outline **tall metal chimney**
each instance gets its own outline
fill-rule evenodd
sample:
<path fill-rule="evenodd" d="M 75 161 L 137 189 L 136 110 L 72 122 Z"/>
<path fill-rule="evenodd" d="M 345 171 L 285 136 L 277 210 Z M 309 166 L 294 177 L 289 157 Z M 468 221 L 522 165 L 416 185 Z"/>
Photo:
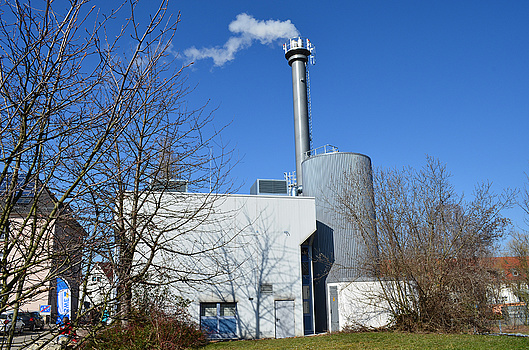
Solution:
<path fill-rule="evenodd" d="M 306 65 L 314 47 L 307 38 L 297 37 L 291 39 L 283 45 L 285 53 L 285 57 L 292 68 L 293 101 L 294 111 L 295 139 L 296 171 L 296 180 L 299 192 L 302 187 L 302 171 L 301 164 L 306 157 L 310 147 L 310 138 L 306 74 Z"/>

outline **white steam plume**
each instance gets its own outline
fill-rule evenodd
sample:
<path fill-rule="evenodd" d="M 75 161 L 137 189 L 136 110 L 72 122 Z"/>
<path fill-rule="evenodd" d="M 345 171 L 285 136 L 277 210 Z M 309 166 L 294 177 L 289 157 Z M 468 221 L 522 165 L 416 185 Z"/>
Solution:
<path fill-rule="evenodd" d="M 279 39 L 286 39 L 299 36 L 299 32 L 290 20 L 283 21 L 275 20 L 269 20 L 265 21 L 257 20 L 253 17 L 245 13 L 241 13 L 229 25 L 229 30 L 236 35 L 230 37 L 222 47 L 215 47 L 198 49 L 194 46 L 184 51 L 184 56 L 191 61 L 196 61 L 202 59 L 213 58 L 215 66 L 221 66 L 235 58 L 235 54 L 241 49 L 250 47 L 256 39 L 263 44 L 268 44 Z"/>

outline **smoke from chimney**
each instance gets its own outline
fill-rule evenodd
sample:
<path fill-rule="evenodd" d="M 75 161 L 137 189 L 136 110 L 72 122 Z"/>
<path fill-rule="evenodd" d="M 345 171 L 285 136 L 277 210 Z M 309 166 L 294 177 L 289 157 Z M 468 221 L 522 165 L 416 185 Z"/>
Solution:
<path fill-rule="evenodd" d="M 254 41 L 258 41 L 262 44 L 269 44 L 277 40 L 299 36 L 299 32 L 290 20 L 283 21 L 277 20 L 258 20 L 251 16 L 245 13 L 241 13 L 229 25 L 229 29 L 233 34 L 222 47 L 218 46 L 214 47 L 198 49 L 194 46 L 184 51 L 184 57 L 191 61 L 195 61 L 203 59 L 212 58 L 215 66 L 221 66 L 230 61 L 234 60 L 236 53 L 241 49 L 250 47 Z"/>

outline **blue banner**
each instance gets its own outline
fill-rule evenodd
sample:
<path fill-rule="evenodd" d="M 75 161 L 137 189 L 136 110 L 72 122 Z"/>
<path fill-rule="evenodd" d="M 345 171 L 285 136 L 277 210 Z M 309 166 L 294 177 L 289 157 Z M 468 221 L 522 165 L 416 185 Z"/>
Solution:
<path fill-rule="evenodd" d="M 63 318 L 66 316 L 71 319 L 70 311 L 71 309 L 71 300 L 70 295 L 71 297 L 70 289 L 68 283 L 64 280 L 60 278 L 57 278 L 57 312 L 58 316 L 56 322 L 58 324 L 62 323 Z"/>

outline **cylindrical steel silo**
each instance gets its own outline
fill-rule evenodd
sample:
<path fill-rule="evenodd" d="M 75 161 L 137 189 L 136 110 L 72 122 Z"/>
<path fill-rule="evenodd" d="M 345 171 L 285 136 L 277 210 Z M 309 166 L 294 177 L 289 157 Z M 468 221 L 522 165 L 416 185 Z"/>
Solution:
<path fill-rule="evenodd" d="M 320 255 L 320 262 L 327 267 L 324 278 L 328 282 L 343 282 L 363 280 L 372 280 L 376 266 L 377 254 L 376 230 L 374 226 L 375 216 L 373 196 L 373 184 L 371 162 L 369 157 L 361 154 L 344 152 L 335 152 L 311 156 L 302 163 L 303 185 L 303 195 L 315 197 L 317 226 L 317 232 L 313 246 L 313 256 Z"/>

